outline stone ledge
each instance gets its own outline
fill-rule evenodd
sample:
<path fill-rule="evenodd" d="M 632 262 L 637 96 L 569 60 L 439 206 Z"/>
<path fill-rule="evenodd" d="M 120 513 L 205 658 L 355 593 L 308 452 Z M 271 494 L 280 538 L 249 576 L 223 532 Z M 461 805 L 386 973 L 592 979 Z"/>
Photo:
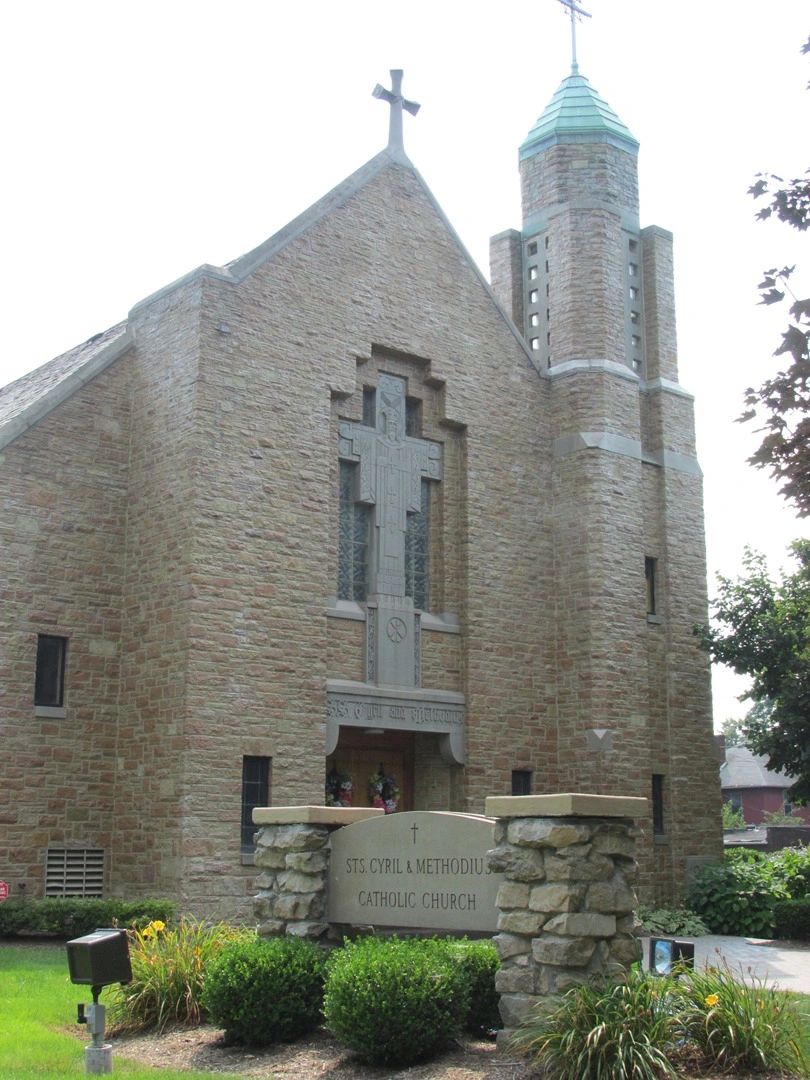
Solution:
<path fill-rule="evenodd" d="M 643 797 L 608 796 L 578 793 L 561 793 L 559 794 L 516 796 L 498 796 L 488 797 L 485 802 L 485 812 L 487 816 L 496 818 L 511 817 L 567 817 L 572 816 L 637 818 L 647 814 L 648 800 Z"/>
<path fill-rule="evenodd" d="M 296 824 L 331 825 L 338 826 L 346 825 L 373 817 L 377 817 L 386 813 L 383 809 L 364 807 L 293 806 L 282 807 L 258 807 L 253 809 L 253 824 L 260 825 Z"/>

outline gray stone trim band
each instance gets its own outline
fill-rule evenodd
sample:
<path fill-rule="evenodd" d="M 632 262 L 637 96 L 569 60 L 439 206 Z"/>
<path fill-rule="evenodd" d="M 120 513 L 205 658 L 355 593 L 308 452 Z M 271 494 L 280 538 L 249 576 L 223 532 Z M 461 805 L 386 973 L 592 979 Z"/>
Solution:
<path fill-rule="evenodd" d="M 671 380 L 661 377 L 641 383 L 641 392 L 667 392 L 684 398 L 691 401 L 694 401 L 694 395 L 685 389 L 679 384 Z"/>
<path fill-rule="evenodd" d="M 554 365 L 548 370 L 548 374 L 551 379 L 589 372 L 595 372 L 608 373 L 628 380 L 635 383 L 640 383 L 639 376 L 624 364 L 602 358 L 580 358 Z"/>
<path fill-rule="evenodd" d="M 642 459 L 644 463 L 671 470 L 684 473 L 702 478 L 703 474 L 697 459 L 689 455 L 663 449 L 653 451 L 645 451 Z"/>
<path fill-rule="evenodd" d="M 553 452 L 555 459 L 565 458 L 580 450 L 594 448 L 637 460 L 642 460 L 642 449 L 639 441 L 622 436 L 607 432 L 580 432 L 555 439 L 553 443 Z"/>
<path fill-rule="evenodd" d="M 703 475 L 697 459 L 689 455 L 662 449 L 652 451 L 642 450 L 640 442 L 618 434 L 603 432 L 580 432 L 557 438 L 553 442 L 553 455 L 558 461 L 584 449 L 595 449 L 640 461 L 646 464 L 699 477 Z"/>
<path fill-rule="evenodd" d="M 431 631 L 457 634 L 461 634 L 460 621 L 457 615 L 445 612 L 440 613 L 421 612 L 421 629 Z M 330 618 L 337 618 L 365 622 L 367 617 L 365 608 L 360 604 L 353 601 L 339 599 L 332 597 L 328 603 L 326 614 Z"/>

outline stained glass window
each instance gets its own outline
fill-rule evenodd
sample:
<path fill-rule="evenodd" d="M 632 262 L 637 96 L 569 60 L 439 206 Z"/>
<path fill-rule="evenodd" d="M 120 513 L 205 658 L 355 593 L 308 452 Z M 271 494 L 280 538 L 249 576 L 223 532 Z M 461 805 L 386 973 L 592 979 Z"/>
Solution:
<path fill-rule="evenodd" d="M 418 513 L 408 514 L 405 543 L 405 565 L 406 595 L 411 596 L 417 609 L 428 610 L 428 548 L 430 484 L 426 481 L 421 482 L 421 509 Z"/>
<path fill-rule="evenodd" d="M 354 471 L 356 467 L 352 462 L 340 461 L 340 474 L 339 550 L 338 555 L 338 598 L 362 602 L 367 596 L 368 553 L 370 509 L 368 505 L 356 502 L 354 498 Z"/>

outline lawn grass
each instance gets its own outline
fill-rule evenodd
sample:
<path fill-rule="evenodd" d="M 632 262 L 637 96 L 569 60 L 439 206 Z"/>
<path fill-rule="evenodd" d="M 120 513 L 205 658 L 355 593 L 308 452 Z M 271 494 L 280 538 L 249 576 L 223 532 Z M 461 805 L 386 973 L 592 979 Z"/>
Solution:
<path fill-rule="evenodd" d="M 92 1000 L 89 987 L 72 985 L 69 979 L 65 946 L 45 945 L 41 946 L 0 944 L 0 1077 L 4 1080 L 63 1080 L 67 1078 L 85 1076 L 84 1047 L 90 1040 L 85 1030 L 76 1024 L 77 1002 Z M 127 1061 L 116 1049 L 113 1039 L 114 1074 L 138 1080 L 211 1080 L 211 1073 L 155 1069 Z"/>

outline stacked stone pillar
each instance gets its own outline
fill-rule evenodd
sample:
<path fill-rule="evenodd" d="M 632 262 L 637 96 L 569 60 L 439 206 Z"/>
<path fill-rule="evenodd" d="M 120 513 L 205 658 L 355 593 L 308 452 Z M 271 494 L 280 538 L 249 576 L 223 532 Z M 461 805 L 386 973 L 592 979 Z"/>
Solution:
<path fill-rule="evenodd" d="M 634 934 L 635 818 L 645 816 L 647 799 L 575 794 L 487 798 L 486 815 L 497 818 L 494 849 L 488 854 L 490 869 L 506 876 L 497 896 L 499 933 L 494 939 L 502 963 L 496 977 L 502 1019 L 507 1032 L 515 1028 L 537 1002 L 599 974 L 612 974 L 640 959 L 640 945 Z"/>
<path fill-rule="evenodd" d="M 258 892 L 254 901 L 254 910 L 258 923 L 258 934 L 267 937 L 290 935 L 317 940 L 327 935 L 327 889 L 329 862 L 329 837 L 334 830 L 366 818 L 385 814 L 381 809 L 308 806 L 257 808 L 253 814 L 254 823 L 259 827 L 256 843 L 255 864 L 260 870 L 257 882 Z"/>

